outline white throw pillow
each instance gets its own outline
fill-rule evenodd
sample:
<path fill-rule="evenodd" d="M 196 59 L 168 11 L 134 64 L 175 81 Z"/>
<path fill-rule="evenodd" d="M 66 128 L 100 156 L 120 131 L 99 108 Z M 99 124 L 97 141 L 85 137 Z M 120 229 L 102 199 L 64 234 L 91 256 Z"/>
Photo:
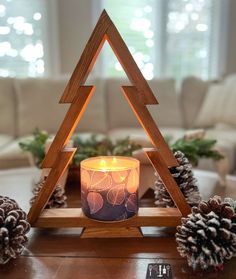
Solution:
<path fill-rule="evenodd" d="M 213 84 L 210 86 L 203 103 L 199 111 L 197 118 L 195 122 L 195 127 L 203 127 L 203 128 L 217 125 L 218 123 L 222 123 L 230 125 L 236 126 L 236 108 L 235 110 L 236 102 L 236 79 L 231 78 L 227 79 L 223 82 L 219 84 Z"/>
<path fill-rule="evenodd" d="M 224 94 L 226 95 L 223 111 L 222 120 L 223 123 L 236 126 L 236 79 L 231 79 L 233 80 L 228 81 L 226 85 Z"/>
<path fill-rule="evenodd" d="M 222 93 L 222 85 L 212 84 L 209 88 L 202 105 L 198 113 L 195 123 L 195 127 L 204 127 L 202 128 L 213 126 L 218 122 L 222 122 L 223 121 L 219 121 L 222 114 L 223 105 L 224 101 L 224 96 Z"/>

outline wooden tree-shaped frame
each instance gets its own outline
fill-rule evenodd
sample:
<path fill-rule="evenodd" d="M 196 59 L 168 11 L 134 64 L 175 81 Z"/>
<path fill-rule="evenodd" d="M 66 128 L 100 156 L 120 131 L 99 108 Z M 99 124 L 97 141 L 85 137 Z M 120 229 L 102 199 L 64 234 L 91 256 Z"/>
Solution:
<path fill-rule="evenodd" d="M 28 219 L 32 226 L 39 227 L 81 227 L 86 228 L 84 236 L 115 236 L 118 228 L 118 235 L 121 237 L 123 232 L 127 236 L 140 236 L 140 233 L 135 228 L 147 226 L 175 226 L 179 224 L 181 216 L 187 216 L 190 212 L 190 208 L 175 181 L 172 177 L 168 168 L 178 164 L 173 154 L 166 143 L 146 106 L 147 105 L 156 105 L 158 103 L 149 86 L 136 64 L 121 36 L 105 10 L 104 9 L 73 73 L 67 85 L 59 103 L 69 103 L 71 104 L 67 113 L 42 164 L 42 168 L 51 168 L 50 172 L 37 198 L 31 208 L 28 214 Z M 123 93 L 143 128 L 146 132 L 154 147 L 152 150 L 146 150 L 146 154 L 156 171 L 158 172 L 175 204 L 177 208 L 140 208 L 138 215 L 130 219 L 120 222 L 106 223 L 102 223 L 86 218 L 83 214 L 81 208 L 49 209 L 44 208 L 53 192 L 57 182 L 66 169 L 72 158 L 76 150 L 75 148 L 67 148 L 65 147 L 80 119 L 91 97 L 94 90 L 94 86 L 83 86 L 92 68 L 103 45 L 106 39 L 109 43 L 133 86 L 122 86 Z"/>

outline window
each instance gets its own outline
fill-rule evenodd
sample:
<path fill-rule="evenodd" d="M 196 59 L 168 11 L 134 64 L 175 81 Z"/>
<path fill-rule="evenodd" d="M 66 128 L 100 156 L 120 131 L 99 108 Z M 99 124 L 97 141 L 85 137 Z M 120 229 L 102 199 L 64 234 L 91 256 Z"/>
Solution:
<path fill-rule="evenodd" d="M 14 76 L 21 77 L 31 76 L 29 77 L 43 76 L 45 73 L 45 56 L 44 37 L 45 39 L 44 29 L 45 1 L 36 0 L 32 1 L 24 0 L 0 0 L 0 76 L 7 77 L 7 76 L 14 77 Z"/>
<path fill-rule="evenodd" d="M 146 79 L 151 79 L 154 77 L 169 76 L 174 77 L 179 81 L 186 76 L 193 75 L 206 79 L 212 77 L 215 73 L 212 65 L 217 65 L 218 51 L 217 44 L 219 13 L 219 0 L 121 0 L 117 1 L 103 0 L 103 5 L 114 22 L 128 46 L 134 58 Z M 112 51 L 106 51 L 104 62 L 105 76 L 122 76 L 124 73 L 121 66 L 114 56 Z"/>
<path fill-rule="evenodd" d="M 105 0 L 104 5 L 108 13 L 111 17 L 126 43 L 137 64 L 147 79 L 152 79 L 154 75 L 154 66 L 153 62 L 155 59 L 154 33 L 155 21 L 155 13 L 153 13 L 154 0 L 144 0 L 140 1 L 130 0 L 129 1 L 125 0 L 113 1 Z M 123 74 L 123 70 L 120 64 L 116 59 L 113 54 L 112 50 L 110 48 L 106 50 L 106 54 L 108 59 L 106 59 L 107 63 L 104 63 L 105 71 L 105 75 L 119 76 Z"/>

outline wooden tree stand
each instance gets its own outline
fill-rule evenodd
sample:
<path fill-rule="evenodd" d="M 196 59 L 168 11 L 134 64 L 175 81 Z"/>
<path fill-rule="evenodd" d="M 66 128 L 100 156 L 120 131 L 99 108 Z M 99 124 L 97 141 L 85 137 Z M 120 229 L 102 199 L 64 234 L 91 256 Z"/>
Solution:
<path fill-rule="evenodd" d="M 50 172 L 37 198 L 31 208 L 28 214 L 28 219 L 33 227 L 51 228 L 72 227 L 80 227 L 84 228 L 83 233 L 80 237 L 142 237 L 140 227 L 157 226 L 174 227 L 178 225 L 182 216 L 187 216 L 190 212 L 190 208 L 170 172 L 168 167 L 177 166 L 178 164 L 172 152 L 169 148 L 159 130 L 147 108 L 146 105 L 157 105 L 158 103 L 148 84 L 141 73 L 127 47 L 115 26 L 109 17 L 104 9 L 93 32 L 69 81 L 61 98 L 60 103 L 71 103 L 70 107 L 48 151 L 42 164 L 42 168 L 51 168 Z M 94 90 L 94 86 L 83 86 L 92 68 L 103 45 L 106 39 L 109 43 L 133 86 L 122 86 L 122 90 L 125 97 L 148 136 L 154 148 L 145 151 L 154 168 L 159 174 L 162 179 L 165 186 L 177 208 L 140 208 L 137 216 L 121 222 L 99 222 L 88 218 L 83 215 L 81 208 L 51 209 L 44 209 L 55 188 L 57 182 L 63 174 L 70 162 L 77 148 L 64 148 L 74 131 L 91 97 Z"/>

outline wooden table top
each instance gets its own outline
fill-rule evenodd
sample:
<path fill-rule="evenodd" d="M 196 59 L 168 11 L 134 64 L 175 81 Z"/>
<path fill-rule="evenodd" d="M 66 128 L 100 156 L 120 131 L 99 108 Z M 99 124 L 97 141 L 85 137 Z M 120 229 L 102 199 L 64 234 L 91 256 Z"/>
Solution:
<path fill-rule="evenodd" d="M 55 278 L 62 279 L 90 279 L 94 278 L 98 279 L 115 278 L 141 279 L 146 278 L 148 264 L 161 262 L 170 264 L 172 269 L 173 278 L 199 278 L 203 274 L 194 274 L 187 265 L 186 260 L 180 257 L 176 249 L 176 244 L 174 236 L 175 229 L 171 228 L 145 228 L 143 231 L 146 236 L 145 238 L 113 239 L 81 239 L 79 236 L 81 229 L 65 229 L 53 230 L 31 229 L 29 236 L 29 242 L 27 247 L 20 258 L 10 262 L 6 265 L 0 267 L 0 278 L 15 279 L 42 279 L 51 279 Z M 15 198 L 23 209 L 27 211 L 29 207 L 28 201 L 31 195 L 30 191 L 32 178 L 35 173 L 32 169 L 26 169 L 19 171 L 10 171 L 0 172 L 0 183 L 1 195 L 7 195 Z M 208 178 L 198 175 L 202 180 L 202 182 L 208 179 L 206 195 L 210 194 L 209 187 L 215 187 L 214 190 L 224 194 L 230 191 L 231 195 L 235 198 L 234 186 L 236 186 L 236 180 L 232 177 L 229 178 L 230 183 L 228 189 L 223 190 L 217 186 L 217 178 L 213 175 L 209 174 Z M 226 263 L 224 271 L 219 274 L 207 274 L 207 277 L 214 278 L 236 278 L 236 257 L 230 261 Z M 79 188 L 68 186 L 68 195 L 69 205 L 73 207 L 79 204 L 77 197 Z M 144 198 L 143 203 L 148 203 Z"/>

